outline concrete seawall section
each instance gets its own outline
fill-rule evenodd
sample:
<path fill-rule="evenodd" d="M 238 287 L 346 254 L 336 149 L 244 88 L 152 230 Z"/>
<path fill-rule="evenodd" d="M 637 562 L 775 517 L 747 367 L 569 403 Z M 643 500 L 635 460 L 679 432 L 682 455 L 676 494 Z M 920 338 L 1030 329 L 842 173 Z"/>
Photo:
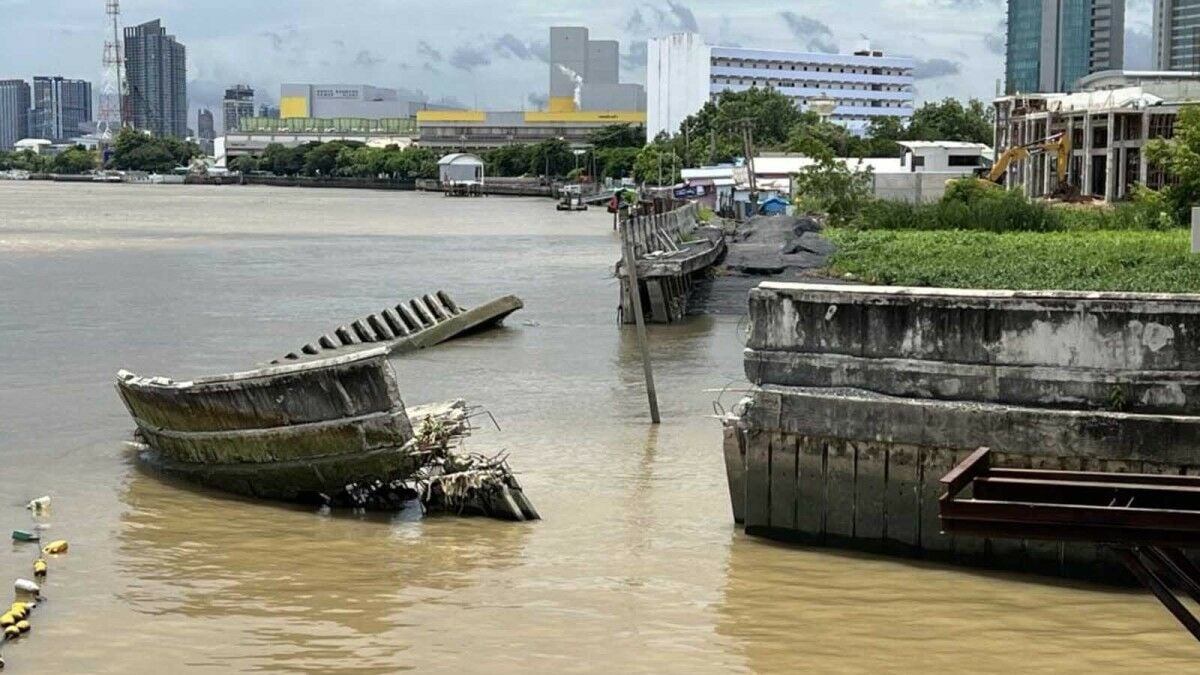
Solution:
<path fill-rule="evenodd" d="M 1014 467 L 1157 473 L 1200 473 L 1200 296 L 986 291 L 766 283 L 751 292 L 751 331 L 745 358 L 746 373 L 755 388 L 726 422 L 725 445 L 735 517 L 752 534 L 1088 578 L 1109 577 L 1118 567 L 1101 548 L 1041 542 L 942 536 L 937 519 L 941 476 L 979 446 L 992 447 L 999 464 Z"/>

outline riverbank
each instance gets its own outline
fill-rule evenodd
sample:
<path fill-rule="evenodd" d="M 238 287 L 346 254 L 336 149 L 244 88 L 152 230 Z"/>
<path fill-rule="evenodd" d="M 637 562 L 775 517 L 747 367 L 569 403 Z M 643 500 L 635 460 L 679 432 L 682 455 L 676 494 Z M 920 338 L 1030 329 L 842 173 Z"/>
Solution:
<path fill-rule="evenodd" d="M 52 493 L 52 532 L 71 541 L 71 552 L 52 569 L 53 596 L 39 611 L 36 640 L 5 647 L 10 672 L 395 672 L 471 672 L 485 662 L 494 673 L 585 671 L 712 673 L 818 671 L 953 671 L 968 653 L 976 670 L 1102 671 L 1129 662 L 1146 671 L 1185 672 L 1196 647 L 1151 597 L 892 559 L 763 543 L 736 532 L 730 510 L 717 421 L 707 418 L 717 397 L 729 405 L 745 382 L 738 317 L 715 316 L 649 328 L 663 426 L 649 428 L 635 331 L 616 325 L 616 281 L 610 277 L 619 242 L 603 209 L 562 215 L 544 198 L 446 200 L 436 193 L 263 187 L 249 190 L 0 182 L 0 276 L 4 281 L 0 331 L 8 357 L 0 374 L 0 484 L 11 498 L 0 514 L 27 523 L 22 502 Z M 530 526 L 468 519 L 330 514 L 239 500 L 159 480 L 138 471 L 125 446 L 133 427 L 111 384 L 118 367 L 181 378 L 234 370 L 277 356 L 342 321 L 432 287 L 446 289 L 464 306 L 511 291 L 527 303 L 503 328 L 394 360 L 404 401 L 418 403 L 465 396 L 494 412 L 503 430 L 479 429 L 472 445 L 510 452 L 523 485 L 546 520 Z M 28 572 L 25 549 L 0 550 L 0 568 L 10 579 Z"/>

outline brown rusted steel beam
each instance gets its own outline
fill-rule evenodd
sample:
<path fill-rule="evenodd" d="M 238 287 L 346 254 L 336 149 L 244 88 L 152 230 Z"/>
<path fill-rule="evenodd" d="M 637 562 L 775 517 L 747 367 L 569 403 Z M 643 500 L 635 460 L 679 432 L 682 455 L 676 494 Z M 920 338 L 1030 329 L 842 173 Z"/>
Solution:
<path fill-rule="evenodd" d="M 1158 599 L 1172 614 L 1193 636 L 1196 640 L 1200 641 L 1200 622 L 1178 599 L 1163 580 L 1144 564 L 1138 548 L 1113 547 L 1117 556 L 1136 578 L 1154 594 Z"/>
<path fill-rule="evenodd" d="M 990 467 L 990 448 L 982 447 L 976 450 L 967 458 L 958 464 L 953 469 L 940 479 L 940 483 L 945 486 L 946 494 L 952 498 L 956 495 L 967 485 L 979 475 L 988 471 Z"/>

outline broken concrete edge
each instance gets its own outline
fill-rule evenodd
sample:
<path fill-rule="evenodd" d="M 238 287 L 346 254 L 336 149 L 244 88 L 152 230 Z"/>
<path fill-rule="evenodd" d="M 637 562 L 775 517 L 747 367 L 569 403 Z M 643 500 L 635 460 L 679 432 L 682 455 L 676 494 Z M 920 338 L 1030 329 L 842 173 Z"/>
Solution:
<path fill-rule="evenodd" d="M 411 336 L 388 343 L 386 349 L 392 354 L 430 347 L 488 327 L 500 325 L 508 316 L 524 307 L 523 301 L 515 295 L 509 295 L 488 302 L 484 304 L 464 311 Z"/>
<path fill-rule="evenodd" d="M 525 307 L 523 301 L 515 295 L 502 296 L 470 308 L 461 307 L 441 290 L 432 295 L 428 294 L 352 322 L 333 331 L 337 339 L 324 335 L 295 352 L 270 363 L 303 363 L 313 355 L 333 354 L 345 350 L 363 349 L 369 345 L 373 348 L 382 348 L 393 354 L 432 346 L 485 327 L 498 325 L 510 314 Z M 404 324 L 404 332 L 401 336 L 391 325 L 394 320 Z"/>
<path fill-rule="evenodd" d="M 900 302 L 910 302 L 914 299 L 950 300 L 960 302 L 1027 299 L 1034 300 L 1065 301 L 1081 300 L 1146 303 L 1162 303 L 1179 306 L 1181 311 L 1200 314 L 1200 294 L 1183 294 L 1093 291 L 961 289 L 952 288 L 815 283 L 809 282 L 783 282 L 763 281 L 756 290 L 778 292 L 811 301 L 824 302 L 832 298 L 859 296 L 864 303 L 887 302 L 891 299 Z"/>
<path fill-rule="evenodd" d="M 160 377 L 140 377 L 129 371 L 123 369 L 118 371 L 117 377 L 118 383 L 130 386 L 166 389 L 191 389 L 204 385 L 233 383 L 292 374 L 303 371 L 308 372 L 322 369 L 335 368 L 362 361 L 368 361 L 375 358 L 386 358 L 388 351 L 385 346 L 375 346 L 348 353 L 328 356 L 324 358 L 294 363 L 266 366 L 251 370 L 181 381 Z"/>

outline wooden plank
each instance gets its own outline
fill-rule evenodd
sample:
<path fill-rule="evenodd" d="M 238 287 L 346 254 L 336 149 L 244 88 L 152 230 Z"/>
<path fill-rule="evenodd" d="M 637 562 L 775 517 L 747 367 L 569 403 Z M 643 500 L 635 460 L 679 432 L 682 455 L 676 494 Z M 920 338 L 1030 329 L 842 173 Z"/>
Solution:
<path fill-rule="evenodd" d="M 886 521 L 886 503 L 887 485 L 886 480 L 887 458 L 887 449 L 882 443 L 860 443 L 856 458 L 855 493 L 855 538 L 862 540 L 883 541 Z"/>
<path fill-rule="evenodd" d="M 794 438 L 787 438 L 777 432 L 772 435 L 771 445 L 770 474 L 770 524 L 773 529 L 794 530 L 796 525 L 797 446 Z"/>
<path fill-rule="evenodd" d="M 855 460 L 857 447 L 853 441 L 835 440 L 829 443 L 826 461 L 826 534 L 844 537 L 854 537 Z"/>
<path fill-rule="evenodd" d="M 900 543 L 906 546 L 917 547 L 920 543 L 919 533 L 920 509 L 920 450 L 915 446 L 890 443 L 887 454 L 885 505 L 886 519 L 884 536 L 888 540 Z"/>
<path fill-rule="evenodd" d="M 798 531 L 814 536 L 824 535 L 825 529 L 825 459 L 826 443 L 821 439 L 797 435 L 796 442 L 798 449 L 797 461 L 798 465 L 796 508 L 795 523 Z"/>
<path fill-rule="evenodd" d="M 954 543 L 950 536 L 942 534 L 939 518 L 939 498 L 944 488 L 939 480 L 953 469 L 957 462 L 955 450 L 924 446 L 921 450 L 920 526 L 920 546 L 922 550 L 933 552 L 951 552 Z"/>
<path fill-rule="evenodd" d="M 769 527 L 770 518 L 769 492 L 770 470 L 770 437 L 768 433 L 759 431 L 749 431 L 746 458 L 745 517 L 745 527 L 748 531 L 753 528 Z"/>

